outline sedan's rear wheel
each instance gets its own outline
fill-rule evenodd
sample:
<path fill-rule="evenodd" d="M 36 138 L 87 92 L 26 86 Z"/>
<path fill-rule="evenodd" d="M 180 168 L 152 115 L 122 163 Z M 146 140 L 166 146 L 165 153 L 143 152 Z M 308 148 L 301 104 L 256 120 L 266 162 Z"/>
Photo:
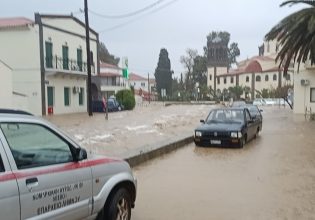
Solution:
<path fill-rule="evenodd" d="M 128 191 L 124 188 L 119 188 L 114 194 L 110 196 L 110 198 L 108 206 L 104 207 L 104 220 L 130 220 L 131 216 L 131 197 Z"/>

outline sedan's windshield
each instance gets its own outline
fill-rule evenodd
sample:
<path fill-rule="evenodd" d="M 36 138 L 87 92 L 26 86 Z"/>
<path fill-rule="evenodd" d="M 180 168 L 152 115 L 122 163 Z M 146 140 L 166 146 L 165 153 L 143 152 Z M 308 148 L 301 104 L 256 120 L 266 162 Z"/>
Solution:
<path fill-rule="evenodd" d="M 243 110 L 239 109 L 219 109 L 211 111 L 206 120 L 207 125 L 208 124 L 213 123 L 240 123 L 244 122 L 244 117 Z"/>

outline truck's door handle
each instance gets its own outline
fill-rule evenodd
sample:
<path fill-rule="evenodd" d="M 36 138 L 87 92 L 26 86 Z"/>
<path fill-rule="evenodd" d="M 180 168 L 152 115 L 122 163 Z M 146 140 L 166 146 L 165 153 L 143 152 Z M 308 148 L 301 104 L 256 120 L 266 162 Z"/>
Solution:
<path fill-rule="evenodd" d="M 26 179 L 26 185 L 30 192 L 32 191 L 33 187 L 39 186 L 38 185 L 38 181 L 37 177 L 32 178 Z"/>

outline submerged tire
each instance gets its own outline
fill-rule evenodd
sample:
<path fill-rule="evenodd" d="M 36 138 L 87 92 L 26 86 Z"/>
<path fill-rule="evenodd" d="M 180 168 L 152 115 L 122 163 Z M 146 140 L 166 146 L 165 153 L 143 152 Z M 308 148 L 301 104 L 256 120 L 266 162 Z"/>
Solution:
<path fill-rule="evenodd" d="M 131 216 L 131 197 L 129 192 L 124 188 L 119 188 L 115 193 L 110 196 L 108 205 L 104 208 L 104 214 L 103 219 L 106 220 L 130 220 Z"/>
<path fill-rule="evenodd" d="M 244 136 L 241 140 L 239 146 L 241 148 L 243 148 L 246 143 L 246 136 Z"/>

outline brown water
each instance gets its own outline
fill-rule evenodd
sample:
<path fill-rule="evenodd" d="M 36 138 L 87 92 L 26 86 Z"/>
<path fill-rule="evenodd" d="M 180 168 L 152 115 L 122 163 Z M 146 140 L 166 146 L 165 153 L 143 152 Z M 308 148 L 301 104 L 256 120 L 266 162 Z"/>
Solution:
<path fill-rule="evenodd" d="M 225 219 L 315 219 L 315 122 L 305 122 L 302 117 L 294 116 L 289 110 L 282 111 L 276 108 L 265 110 L 263 129 L 260 137 L 248 143 L 244 149 L 197 148 L 192 144 L 170 154 L 137 167 L 133 170 L 138 179 L 138 196 L 135 208 L 132 213 L 132 220 L 148 220 Z"/>

